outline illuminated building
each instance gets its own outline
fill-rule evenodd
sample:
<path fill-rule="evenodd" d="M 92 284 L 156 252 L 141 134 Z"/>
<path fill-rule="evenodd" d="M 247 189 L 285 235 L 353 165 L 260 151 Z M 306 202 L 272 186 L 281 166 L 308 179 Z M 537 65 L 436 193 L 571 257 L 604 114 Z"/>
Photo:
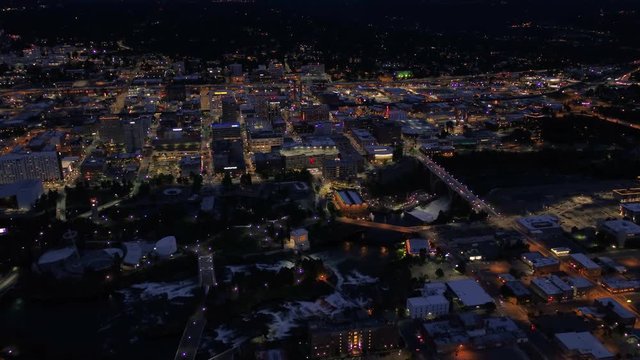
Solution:
<path fill-rule="evenodd" d="M 606 277 L 602 278 L 600 282 L 602 287 L 608 291 L 613 294 L 625 293 L 634 292 L 640 290 L 640 280 L 636 279 L 630 279 L 615 277 Z"/>
<path fill-rule="evenodd" d="M 223 140 L 233 140 L 241 138 L 241 127 L 239 123 L 235 122 L 231 122 L 229 123 L 224 123 L 212 124 L 211 128 L 212 132 L 212 138 L 214 141 Z"/>
<path fill-rule="evenodd" d="M 555 248 L 551 248 L 550 250 L 555 256 L 560 257 L 568 256 L 569 255 L 571 251 L 569 248 L 565 247 L 553 247 Z"/>
<path fill-rule="evenodd" d="M 612 190 L 614 197 L 620 201 L 620 203 L 625 203 L 640 202 L 640 188 L 628 188 L 626 189 L 616 189 Z"/>
<path fill-rule="evenodd" d="M 364 201 L 361 196 L 357 191 L 353 190 L 339 190 L 334 193 L 334 202 L 336 206 L 344 215 L 348 216 L 359 217 L 365 215 L 368 209 L 368 205 Z"/>
<path fill-rule="evenodd" d="M 311 358 L 328 358 L 346 356 L 361 356 L 372 352 L 396 349 L 398 346 L 398 332 L 395 326 L 375 319 L 366 318 L 361 320 L 347 320 L 328 323 L 322 322 L 318 322 L 309 324 L 309 329 Z"/>
<path fill-rule="evenodd" d="M 289 239 L 285 244 L 285 248 L 301 251 L 308 250 L 310 247 L 308 236 L 308 231 L 303 228 L 298 228 L 300 229 L 295 229 L 291 231 Z"/>
<path fill-rule="evenodd" d="M 364 147 L 368 160 L 374 162 L 385 162 L 393 160 L 393 155 L 394 149 L 390 147 L 386 146 L 376 145 L 369 145 Z"/>
<path fill-rule="evenodd" d="M 358 172 L 358 161 L 352 157 L 348 157 L 344 158 L 327 159 L 323 162 L 322 167 L 322 172 L 325 179 L 330 180 L 348 180 L 356 177 Z"/>
<path fill-rule="evenodd" d="M 61 162 L 58 153 L 54 151 L 46 151 L 42 152 L 18 153 L 12 153 L 0 156 L 0 184 L 9 184 L 25 180 L 34 180 L 49 181 L 60 180 L 62 176 Z"/>
<path fill-rule="evenodd" d="M 281 147 L 283 143 L 283 135 L 268 131 L 266 132 L 262 132 L 250 133 L 248 141 L 251 152 L 258 153 L 269 153 L 275 148 Z"/>
<path fill-rule="evenodd" d="M 301 143 L 297 143 L 290 145 L 284 145 L 280 151 L 284 161 L 285 170 L 299 170 L 313 168 L 320 168 L 325 160 L 336 159 L 339 155 L 339 151 L 334 141 L 329 138 L 323 137 L 312 137 Z"/>

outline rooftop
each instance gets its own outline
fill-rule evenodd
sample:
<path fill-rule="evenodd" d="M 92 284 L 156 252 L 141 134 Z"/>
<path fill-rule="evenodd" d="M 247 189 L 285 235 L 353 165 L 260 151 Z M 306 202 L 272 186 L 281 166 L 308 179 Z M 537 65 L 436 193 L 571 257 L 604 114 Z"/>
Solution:
<path fill-rule="evenodd" d="M 557 217 L 550 215 L 541 215 L 535 216 L 524 217 L 517 220 L 519 224 L 520 224 L 530 231 L 531 231 L 560 228 L 559 220 Z"/>
<path fill-rule="evenodd" d="M 574 351 L 583 356 L 590 356 L 596 359 L 604 359 L 613 358 L 613 354 L 606 349 L 600 342 L 598 339 L 588 332 L 569 332 L 567 333 L 559 333 L 555 335 L 555 338 L 566 348 L 570 351 Z"/>
<path fill-rule="evenodd" d="M 586 269 L 600 269 L 600 266 L 584 254 L 582 253 L 573 253 L 575 254 L 570 254 L 569 257 L 576 262 Z"/>
<path fill-rule="evenodd" d="M 622 206 L 621 207 L 629 211 L 636 212 L 640 212 L 640 203 L 624 203 L 620 205 Z"/>
<path fill-rule="evenodd" d="M 616 219 L 618 220 L 613 220 L 605 221 L 601 224 L 606 228 L 607 228 L 617 233 L 636 234 L 640 234 L 640 226 L 630 221 L 626 220 Z"/>
<path fill-rule="evenodd" d="M 475 280 L 471 279 L 463 279 L 459 280 L 455 280 L 447 282 L 447 285 L 456 296 L 464 305 L 469 307 L 474 306 L 480 306 L 489 303 L 493 303 L 493 300 Z"/>

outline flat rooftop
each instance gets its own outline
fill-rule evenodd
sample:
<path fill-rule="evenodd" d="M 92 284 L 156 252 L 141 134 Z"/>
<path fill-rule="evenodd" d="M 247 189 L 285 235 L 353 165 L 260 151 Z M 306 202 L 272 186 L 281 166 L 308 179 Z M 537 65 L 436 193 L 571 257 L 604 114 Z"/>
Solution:
<path fill-rule="evenodd" d="M 557 217 L 550 215 L 540 215 L 538 216 L 534 216 L 524 217 L 517 220 L 520 225 L 524 226 L 528 230 L 532 231 L 550 229 L 560 228 L 559 220 Z"/>
<path fill-rule="evenodd" d="M 598 269 L 602 268 L 601 267 L 583 253 L 573 253 L 575 254 L 570 254 L 569 257 L 576 262 L 586 269 L 594 270 Z"/>
<path fill-rule="evenodd" d="M 605 348 L 602 343 L 589 332 L 569 332 L 565 333 L 559 333 L 555 335 L 556 340 L 560 342 L 567 350 L 576 352 L 585 357 L 591 357 L 595 359 L 606 359 L 613 358 L 614 355 Z"/>
<path fill-rule="evenodd" d="M 458 280 L 449 281 L 446 283 L 449 288 L 463 304 L 463 305 L 468 307 L 485 305 L 494 301 L 474 279 L 462 279 Z"/>
<path fill-rule="evenodd" d="M 612 220 L 606 221 L 601 224 L 605 227 L 617 233 L 634 234 L 640 234 L 640 226 L 630 221 L 618 219 L 616 220 Z"/>
<path fill-rule="evenodd" d="M 640 212 L 640 203 L 636 202 L 632 203 L 625 203 L 621 204 L 621 207 L 629 211 L 634 212 Z"/>

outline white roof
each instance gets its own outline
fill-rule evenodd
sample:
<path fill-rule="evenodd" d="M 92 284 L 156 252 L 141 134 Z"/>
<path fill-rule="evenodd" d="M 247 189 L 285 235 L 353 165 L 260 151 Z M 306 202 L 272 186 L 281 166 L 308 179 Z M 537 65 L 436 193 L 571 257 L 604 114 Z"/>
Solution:
<path fill-rule="evenodd" d="M 74 254 L 75 250 L 72 246 L 60 249 L 47 251 L 39 258 L 38 263 L 39 265 L 43 265 L 53 263 L 64 260 L 68 258 Z"/>
<path fill-rule="evenodd" d="M 176 238 L 173 236 L 168 236 L 163 238 L 156 242 L 154 249 L 160 256 L 169 256 L 177 251 L 177 247 Z"/>
<path fill-rule="evenodd" d="M 140 261 L 142 257 L 142 248 L 140 242 L 134 241 L 136 242 L 124 242 L 123 244 L 126 249 L 126 253 L 124 258 L 123 263 L 130 265 L 137 265 Z"/>
<path fill-rule="evenodd" d="M 465 306 L 478 306 L 493 302 L 493 300 L 475 280 L 471 279 L 463 279 L 446 282 L 447 286 L 452 290 L 459 299 Z"/>
<path fill-rule="evenodd" d="M 559 333 L 555 335 L 556 339 L 564 345 L 564 347 L 571 351 L 575 351 L 583 355 L 591 356 L 596 359 L 603 359 L 612 358 L 613 354 L 606 349 L 600 342 L 598 339 L 588 332 L 569 332 L 565 333 Z"/>

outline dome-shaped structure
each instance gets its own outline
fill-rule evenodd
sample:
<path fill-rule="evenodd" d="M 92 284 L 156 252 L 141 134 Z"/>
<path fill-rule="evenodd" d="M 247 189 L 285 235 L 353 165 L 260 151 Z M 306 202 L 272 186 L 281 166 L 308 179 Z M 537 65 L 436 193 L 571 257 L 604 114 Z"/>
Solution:
<path fill-rule="evenodd" d="M 164 257 L 171 255 L 177 251 L 177 245 L 175 236 L 168 236 L 163 238 L 156 242 L 154 249 L 159 256 Z"/>
<path fill-rule="evenodd" d="M 39 258 L 38 262 L 39 266 L 56 263 L 67 259 L 74 255 L 75 251 L 74 247 L 66 247 L 64 248 L 55 250 L 51 250 L 46 252 Z"/>

